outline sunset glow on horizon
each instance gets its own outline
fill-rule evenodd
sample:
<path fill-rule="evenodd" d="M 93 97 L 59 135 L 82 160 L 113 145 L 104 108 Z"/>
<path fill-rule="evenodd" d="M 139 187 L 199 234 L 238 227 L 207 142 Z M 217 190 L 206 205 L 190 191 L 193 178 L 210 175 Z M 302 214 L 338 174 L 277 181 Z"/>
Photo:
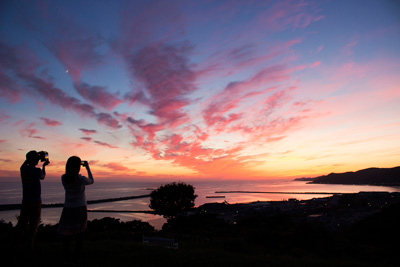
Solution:
<path fill-rule="evenodd" d="M 3 1 L 0 6 L 0 182 L 19 177 L 19 168 L 29 150 L 48 150 L 51 163 L 47 168 L 47 177 L 58 177 L 64 172 L 66 159 L 74 154 L 89 162 L 95 178 L 106 180 L 175 179 L 281 179 L 318 176 L 334 172 L 354 171 L 370 167 L 394 167 L 400 164 L 400 1 L 104 1 L 44 1 Z"/>

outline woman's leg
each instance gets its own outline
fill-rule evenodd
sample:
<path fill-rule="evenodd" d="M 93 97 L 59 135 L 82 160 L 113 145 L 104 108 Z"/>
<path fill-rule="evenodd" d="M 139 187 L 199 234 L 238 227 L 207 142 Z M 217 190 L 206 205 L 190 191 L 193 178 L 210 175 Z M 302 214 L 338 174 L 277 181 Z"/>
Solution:
<path fill-rule="evenodd" d="M 71 251 L 70 246 L 71 240 L 71 236 L 66 235 L 64 236 L 63 237 L 63 242 L 62 246 L 63 252 L 63 257 L 65 262 L 70 262 L 71 258 Z"/>
<path fill-rule="evenodd" d="M 83 248 L 83 238 L 84 233 L 82 232 L 77 235 L 76 236 L 76 240 L 75 255 L 78 262 L 80 262 L 82 260 Z"/>

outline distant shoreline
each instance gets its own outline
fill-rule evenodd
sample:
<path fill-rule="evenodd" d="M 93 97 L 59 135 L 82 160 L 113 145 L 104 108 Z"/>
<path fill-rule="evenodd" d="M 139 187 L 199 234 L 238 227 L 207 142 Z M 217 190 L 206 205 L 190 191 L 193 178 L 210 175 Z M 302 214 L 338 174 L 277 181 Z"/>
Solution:
<path fill-rule="evenodd" d="M 330 184 L 353 185 L 360 185 L 383 186 L 400 186 L 400 166 L 390 168 L 375 168 L 375 167 L 359 170 L 354 172 L 336 173 L 331 173 L 327 175 L 320 176 L 312 178 L 298 178 L 294 181 L 307 181 L 311 184 Z"/>
<path fill-rule="evenodd" d="M 311 182 L 307 182 L 307 184 L 317 184 L 334 185 L 346 185 L 363 186 L 374 186 L 391 187 L 400 187 L 400 182 L 392 183 L 341 183 L 329 182 L 325 182 L 309 181 Z"/>
<path fill-rule="evenodd" d="M 286 192 L 268 191 L 217 191 L 214 193 L 220 194 L 225 193 L 223 194 L 230 193 L 239 193 L 264 194 L 316 194 L 327 195 L 338 194 L 342 194 L 344 193 L 336 192 Z"/>

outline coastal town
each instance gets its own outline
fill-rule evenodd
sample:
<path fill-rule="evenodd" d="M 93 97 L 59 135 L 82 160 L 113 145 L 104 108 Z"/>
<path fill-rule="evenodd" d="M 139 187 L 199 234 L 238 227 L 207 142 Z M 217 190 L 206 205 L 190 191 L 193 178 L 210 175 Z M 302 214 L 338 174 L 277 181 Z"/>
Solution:
<path fill-rule="evenodd" d="M 264 216 L 274 216 L 280 214 L 290 216 L 292 220 L 319 223 L 331 231 L 338 231 L 346 228 L 361 220 L 379 212 L 396 203 L 400 203 L 400 192 L 360 192 L 358 193 L 351 193 L 335 194 L 329 197 L 315 198 L 308 200 L 298 200 L 294 198 L 283 201 L 260 201 L 244 204 L 230 204 L 226 202 L 220 203 L 207 203 L 197 208 L 196 212 L 214 213 L 225 220 L 234 224 L 241 219 L 251 216 L 263 215 Z"/>

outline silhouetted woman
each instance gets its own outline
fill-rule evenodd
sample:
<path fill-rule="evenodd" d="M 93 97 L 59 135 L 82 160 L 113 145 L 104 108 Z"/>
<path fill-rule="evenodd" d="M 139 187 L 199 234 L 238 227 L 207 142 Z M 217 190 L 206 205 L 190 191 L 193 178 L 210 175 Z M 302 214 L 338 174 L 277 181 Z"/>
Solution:
<path fill-rule="evenodd" d="M 63 248 L 64 260 L 68 263 L 71 259 L 71 253 L 70 244 L 73 237 L 76 239 L 75 255 L 76 261 L 81 262 L 83 241 L 83 233 L 87 227 L 87 206 L 85 194 L 85 186 L 95 183 L 87 161 L 82 162 L 80 158 L 72 155 L 68 160 L 66 164 L 66 172 L 61 178 L 65 191 L 65 201 L 61 216 L 59 223 L 58 232 L 64 236 L 63 243 Z M 79 174 L 81 165 L 86 167 L 88 178 Z"/>

